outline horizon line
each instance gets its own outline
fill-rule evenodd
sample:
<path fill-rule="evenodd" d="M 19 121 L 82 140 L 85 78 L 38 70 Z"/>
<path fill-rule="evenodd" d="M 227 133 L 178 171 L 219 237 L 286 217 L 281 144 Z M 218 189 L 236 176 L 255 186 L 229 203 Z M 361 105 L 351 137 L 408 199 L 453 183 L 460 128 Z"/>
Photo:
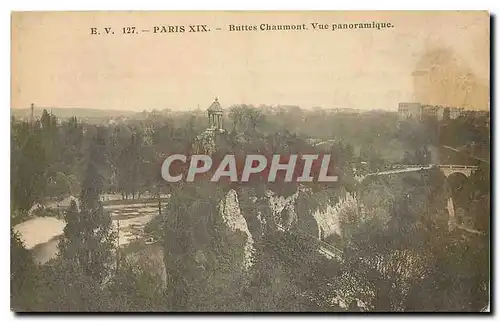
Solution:
<path fill-rule="evenodd" d="M 89 110 L 108 111 L 125 112 L 142 113 L 142 112 L 164 111 L 168 110 L 172 112 L 186 112 L 200 110 L 207 110 L 208 107 L 204 109 L 199 107 L 189 109 L 183 108 L 178 109 L 166 108 L 152 108 L 139 110 L 127 109 L 105 108 L 88 107 L 50 106 L 40 106 L 34 105 L 34 110 L 64 109 L 84 110 L 85 109 Z M 230 104 L 223 110 L 229 110 L 231 107 L 241 105 L 252 106 L 256 108 L 266 107 L 268 108 L 291 107 L 298 107 L 299 109 L 308 110 L 319 109 L 328 111 L 329 110 L 337 110 L 368 111 L 376 111 L 397 112 L 399 105 L 392 109 L 374 108 L 368 108 L 336 107 L 328 108 L 321 106 L 313 106 L 308 108 L 293 104 L 253 104 L 240 103 L 236 104 Z M 472 107 L 465 107 L 449 106 L 434 104 L 427 104 L 411 101 L 402 101 L 401 103 L 418 103 L 422 106 L 432 106 L 446 108 L 459 108 L 468 111 L 490 111 L 490 109 L 475 109 Z M 32 107 L 20 108 L 10 107 L 11 110 L 30 110 Z"/>

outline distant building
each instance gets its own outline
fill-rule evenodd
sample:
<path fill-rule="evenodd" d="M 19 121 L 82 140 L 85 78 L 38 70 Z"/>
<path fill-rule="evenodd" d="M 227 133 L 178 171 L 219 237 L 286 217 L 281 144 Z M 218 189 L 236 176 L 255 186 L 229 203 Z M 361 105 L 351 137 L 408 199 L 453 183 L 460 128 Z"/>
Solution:
<path fill-rule="evenodd" d="M 447 107 L 436 105 L 428 105 L 430 104 L 423 105 L 416 102 L 410 103 L 399 103 L 398 112 L 398 117 L 401 119 L 412 119 L 416 120 L 435 119 L 439 121 L 456 119 L 460 117 L 470 117 L 475 118 L 482 117 L 489 118 L 489 111 L 487 110 L 478 111 L 470 110 L 465 110 L 464 108 L 452 107 Z"/>
<path fill-rule="evenodd" d="M 441 121 L 445 119 L 445 115 L 449 115 L 446 113 L 444 112 L 446 112 L 446 108 L 441 106 L 439 106 L 437 112 L 436 111 L 436 116 L 439 121 Z"/>
<path fill-rule="evenodd" d="M 479 111 L 475 111 L 475 116 L 480 117 L 485 117 L 489 118 L 490 116 L 490 112 L 486 110 L 477 110 Z"/>
<path fill-rule="evenodd" d="M 401 119 L 408 119 L 421 120 L 422 118 L 422 107 L 420 103 L 414 102 L 402 102 L 404 103 L 399 103 L 398 112 L 398 117 Z"/>
<path fill-rule="evenodd" d="M 437 118 L 437 114 L 439 107 L 434 105 L 422 105 L 422 117 L 433 118 Z"/>
<path fill-rule="evenodd" d="M 463 108 L 451 107 L 449 109 L 449 118 L 452 119 L 457 119 L 459 117 L 464 115 L 464 110 Z"/>
<path fill-rule="evenodd" d="M 436 119 L 440 121 L 444 119 L 445 111 L 446 108 L 442 106 L 434 105 L 422 105 L 422 118 L 431 118 Z"/>

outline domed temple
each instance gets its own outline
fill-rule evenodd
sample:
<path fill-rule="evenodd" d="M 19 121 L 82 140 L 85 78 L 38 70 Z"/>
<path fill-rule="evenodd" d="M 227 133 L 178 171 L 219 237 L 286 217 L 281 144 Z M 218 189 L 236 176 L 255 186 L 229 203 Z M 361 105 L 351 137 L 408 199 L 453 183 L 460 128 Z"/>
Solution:
<path fill-rule="evenodd" d="M 216 97 L 214 101 L 208 109 L 209 128 L 214 129 L 218 129 L 222 130 L 223 128 L 223 110 L 217 98 Z"/>
<path fill-rule="evenodd" d="M 216 97 L 214 101 L 207 110 L 208 116 L 208 128 L 198 135 L 195 140 L 194 145 L 194 150 L 198 153 L 202 153 L 211 154 L 217 150 L 217 147 L 226 146 L 227 144 L 227 132 L 223 128 L 223 117 L 224 112 L 222 107 L 217 98 Z"/>

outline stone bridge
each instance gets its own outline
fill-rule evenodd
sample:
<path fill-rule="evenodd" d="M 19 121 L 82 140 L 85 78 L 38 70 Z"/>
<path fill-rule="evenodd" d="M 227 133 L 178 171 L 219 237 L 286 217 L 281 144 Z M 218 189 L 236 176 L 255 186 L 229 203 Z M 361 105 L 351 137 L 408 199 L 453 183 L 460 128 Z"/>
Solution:
<path fill-rule="evenodd" d="M 478 166 L 458 165 L 438 165 L 438 168 L 443 172 L 446 177 L 448 177 L 452 174 L 457 173 L 461 173 L 467 177 L 471 177 L 469 176 L 478 169 Z"/>
<path fill-rule="evenodd" d="M 414 172 L 428 170 L 435 168 L 441 169 L 441 171 L 447 178 L 451 175 L 455 173 L 460 173 L 468 177 L 474 172 L 478 169 L 478 166 L 462 165 L 398 165 L 397 168 L 385 171 L 376 172 L 361 176 L 357 176 L 356 179 L 360 182 L 370 176 L 377 176 L 393 174 L 409 172 Z"/>

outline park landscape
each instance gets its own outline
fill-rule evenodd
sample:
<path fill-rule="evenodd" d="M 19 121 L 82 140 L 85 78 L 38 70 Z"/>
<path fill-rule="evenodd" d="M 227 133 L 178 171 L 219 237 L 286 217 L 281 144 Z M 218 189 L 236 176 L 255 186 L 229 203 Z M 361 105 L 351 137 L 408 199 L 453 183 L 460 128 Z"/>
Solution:
<path fill-rule="evenodd" d="M 12 14 L 12 70 L 10 130 L 10 302 L 13 312 L 489 312 L 490 308 L 491 198 L 490 45 L 489 12 L 393 12 L 324 12 L 18 12 Z M 162 163 L 172 154 L 209 156 L 217 161 L 228 155 L 329 155 L 337 180 L 330 182 L 272 182 L 257 174 L 247 182 L 201 180 L 169 182 L 162 177 Z M 264 24 L 304 28 L 248 28 Z M 202 25 L 203 32 L 189 32 L 187 26 Z M 154 33 L 155 27 L 169 25 L 165 32 Z M 347 28 L 310 28 L 312 24 Z"/>
<path fill-rule="evenodd" d="M 233 105 L 224 110 L 216 99 L 206 110 L 179 112 L 164 110 L 123 115 L 119 112 L 90 121 L 73 117 L 57 118 L 58 109 L 42 110 L 40 117 L 12 115 L 12 303 L 15 310 L 82 311 L 316 311 L 480 310 L 488 304 L 489 244 L 489 131 L 484 113 L 473 113 L 454 119 L 404 119 L 391 111 L 304 110 L 296 106 L 265 106 Z M 196 181 L 191 183 L 169 183 L 161 178 L 160 165 L 168 153 L 204 153 L 212 155 L 245 152 L 296 153 L 305 150 L 331 153 L 340 174 L 339 181 L 330 183 L 271 183 L 261 180 L 244 184 Z M 212 124 L 209 116 L 214 106 L 222 111 L 224 122 Z"/>

